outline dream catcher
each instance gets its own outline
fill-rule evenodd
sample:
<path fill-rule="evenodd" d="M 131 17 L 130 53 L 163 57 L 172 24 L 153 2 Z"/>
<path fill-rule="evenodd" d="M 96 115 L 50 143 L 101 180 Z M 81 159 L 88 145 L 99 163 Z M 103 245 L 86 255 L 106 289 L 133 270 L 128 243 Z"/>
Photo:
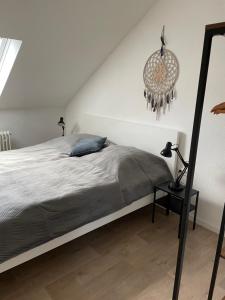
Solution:
<path fill-rule="evenodd" d="M 152 54 L 147 61 L 143 72 L 143 76 L 145 87 L 144 95 L 146 99 L 147 103 L 147 108 L 153 110 L 151 111 L 156 112 L 156 117 L 159 118 L 161 110 L 165 113 L 166 109 L 175 98 L 175 84 L 178 78 L 179 70 L 179 66 L 178 61 L 176 57 L 173 52 L 165 48 L 165 39 L 164 35 L 165 27 L 163 26 L 161 37 L 161 48 Z"/>

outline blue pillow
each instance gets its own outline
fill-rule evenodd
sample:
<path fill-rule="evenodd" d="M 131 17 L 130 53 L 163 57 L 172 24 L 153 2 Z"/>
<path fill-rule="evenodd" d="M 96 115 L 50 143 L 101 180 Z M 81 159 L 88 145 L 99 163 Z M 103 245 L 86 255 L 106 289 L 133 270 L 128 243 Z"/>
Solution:
<path fill-rule="evenodd" d="M 104 146 L 105 142 L 107 138 L 105 137 L 93 137 L 91 138 L 86 138 L 82 139 L 74 145 L 70 154 L 70 157 L 76 156 L 80 157 L 89 154 L 94 153 L 101 150 Z"/>

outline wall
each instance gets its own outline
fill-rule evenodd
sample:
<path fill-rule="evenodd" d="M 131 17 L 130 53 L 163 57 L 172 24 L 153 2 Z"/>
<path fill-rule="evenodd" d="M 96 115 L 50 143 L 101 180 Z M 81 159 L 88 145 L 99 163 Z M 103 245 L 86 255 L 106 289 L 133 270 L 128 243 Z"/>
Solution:
<path fill-rule="evenodd" d="M 0 109 L 46 107 L 63 106 L 75 93 L 113 50 L 130 29 L 141 19 L 154 0 L 35 0 L 11 0 L 9 1 L 1 1 L 0 18 L 0 36 L 4 36 L 22 40 L 23 43 L 0 101 Z"/>
<path fill-rule="evenodd" d="M 37 109 L 33 110 L 29 109 L 25 110 L 4 110 L 0 111 L 0 130 L 9 130 L 12 134 L 12 138 L 13 148 L 18 148 L 32 145 L 43 142 L 47 140 L 61 135 L 61 129 L 57 125 L 60 116 L 64 114 L 64 109 L 60 108 L 46 108 L 44 109 Z"/>
<path fill-rule="evenodd" d="M 145 17 L 123 41 L 95 74 L 89 80 L 68 105 L 66 111 L 66 118 L 69 132 L 73 127 L 77 117 L 83 112 L 87 112 L 125 119 L 145 121 L 152 123 L 157 123 L 154 113 L 146 111 L 146 105 L 143 96 L 143 88 L 142 73 L 144 65 L 149 55 L 160 47 L 159 35 L 163 24 L 166 24 L 166 35 L 169 48 L 175 52 L 179 60 L 180 66 L 180 74 L 177 86 L 177 99 L 173 104 L 170 112 L 161 118 L 160 124 L 178 128 L 183 133 L 180 146 L 187 160 L 189 153 L 190 141 L 197 90 L 204 33 L 204 24 L 225 21 L 225 4 L 223 0 L 162 0 L 157 2 Z M 225 166 L 224 162 L 225 140 L 225 118 L 221 116 L 214 116 L 209 113 L 211 107 L 221 100 L 225 100 L 224 80 L 225 76 L 225 41 L 223 37 L 217 37 L 214 42 L 210 67 L 210 73 L 207 88 L 198 156 L 194 186 L 200 190 L 199 222 L 214 230 L 218 229 L 225 192 Z"/>

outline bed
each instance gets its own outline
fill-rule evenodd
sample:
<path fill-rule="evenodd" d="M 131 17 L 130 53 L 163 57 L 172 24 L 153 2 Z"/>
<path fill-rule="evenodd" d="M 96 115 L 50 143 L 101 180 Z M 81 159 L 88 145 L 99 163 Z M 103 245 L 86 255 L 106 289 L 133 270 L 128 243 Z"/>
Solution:
<path fill-rule="evenodd" d="M 163 132 L 169 138 L 177 139 L 177 131 L 169 129 L 155 128 L 142 124 L 127 122 L 96 116 L 86 115 L 79 122 L 79 130 L 86 133 L 69 135 L 65 137 L 55 139 L 39 145 L 18 150 L 6 152 L 0 155 L 1 174 L 0 187 L 0 272 L 7 270 L 103 225 L 151 202 L 151 195 L 154 184 L 169 181 L 175 165 L 170 165 L 171 172 L 166 162 L 149 151 L 142 151 L 129 141 L 131 137 L 134 144 L 134 134 L 139 132 L 143 135 L 136 138 L 144 141 L 149 133 L 154 135 L 153 141 L 155 146 L 157 139 L 155 135 L 157 130 Z M 69 157 L 68 154 L 75 143 L 90 134 L 107 135 L 113 142 L 99 152 L 82 157 Z M 122 139 L 124 143 L 118 142 L 118 135 Z M 163 149 L 165 140 L 161 140 Z M 120 126 L 123 131 L 118 132 Z M 109 132 L 113 127 L 113 133 Z"/>

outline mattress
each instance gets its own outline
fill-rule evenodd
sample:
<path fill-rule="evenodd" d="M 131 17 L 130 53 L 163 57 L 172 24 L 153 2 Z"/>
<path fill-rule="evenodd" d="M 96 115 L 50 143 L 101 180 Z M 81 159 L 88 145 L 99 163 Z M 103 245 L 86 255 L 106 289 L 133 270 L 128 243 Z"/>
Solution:
<path fill-rule="evenodd" d="M 154 185 L 171 180 L 172 176 L 164 160 L 156 156 L 133 147 L 128 147 L 110 144 L 99 152 L 80 157 L 69 157 L 68 153 L 70 152 L 72 145 L 87 135 L 73 135 L 52 140 L 48 142 L 31 147 L 0 153 L 0 236 L 0 263 L 5 261 L 23 252 L 62 235 L 79 227 L 116 211 L 130 204 L 136 200 L 152 192 Z"/>

